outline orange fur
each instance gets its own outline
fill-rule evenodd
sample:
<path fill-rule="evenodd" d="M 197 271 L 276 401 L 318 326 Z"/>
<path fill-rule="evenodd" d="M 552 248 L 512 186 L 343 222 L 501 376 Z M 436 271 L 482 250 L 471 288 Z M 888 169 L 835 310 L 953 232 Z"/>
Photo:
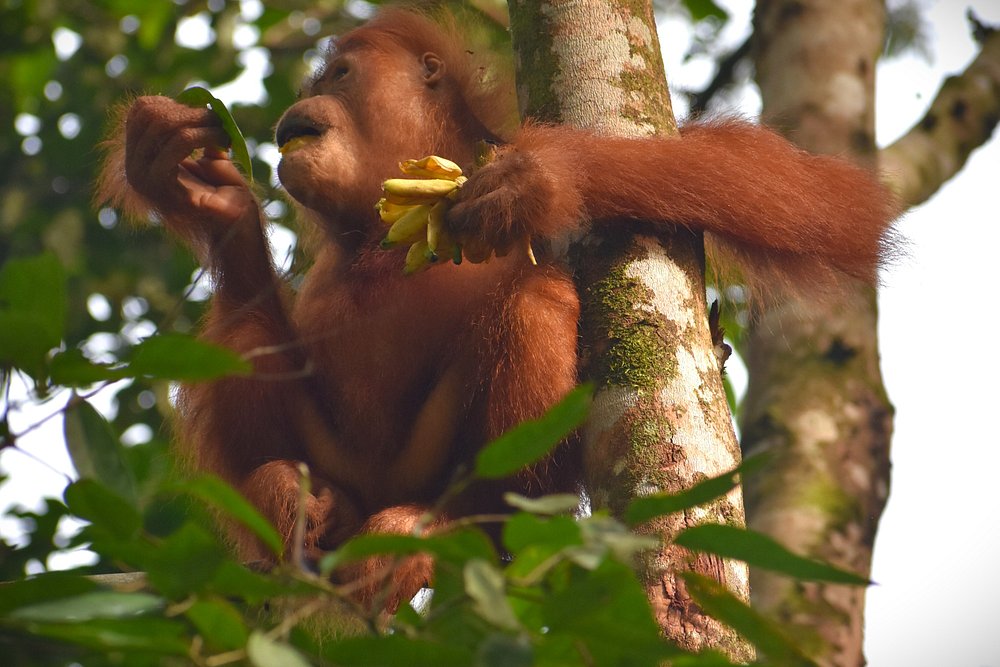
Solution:
<path fill-rule="evenodd" d="M 874 284 L 880 264 L 893 248 L 889 228 L 898 208 L 889 193 L 866 171 L 840 159 L 810 155 L 765 128 L 738 121 L 721 121 L 685 126 L 681 138 L 631 139 L 603 136 L 573 128 L 535 125 L 524 127 L 509 146 L 460 195 L 461 204 L 451 215 L 458 228 L 487 229 L 492 243 L 501 244 L 522 235 L 554 237 L 573 230 L 584 220 L 612 220 L 663 221 L 706 232 L 715 255 L 741 269 L 741 278 L 759 293 L 812 293 L 837 286 L 846 276 Z"/>
<path fill-rule="evenodd" d="M 475 485 L 438 506 L 457 470 L 469 464 L 483 444 L 522 420 L 539 416 L 577 383 L 577 296 L 565 268 L 546 258 L 535 268 L 517 251 L 486 264 L 443 265 L 407 278 L 401 270 L 405 248 L 382 252 L 377 245 L 385 230 L 372 209 L 383 179 L 395 175 L 397 161 L 436 153 L 470 166 L 480 139 L 497 140 L 492 88 L 481 86 L 482 71 L 451 33 L 411 12 L 391 10 L 336 42 L 328 61 L 277 125 L 279 144 L 306 134 L 316 139 L 284 155 L 278 171 L 284 185 L 322 229 L 313 266 L 294 298 L 276 274 L 267 251 L 258 202 L 231 164 L 211 148 L 223 140 L 214 116 L 158 96 L 132 101 L 110 146 L 98 194 L 136 216 L 155 215 L 211 268 L 217 288 L 201 334 L 252 359 L 254 375 L 185 387 L 179 405 L 181 451 L 191 466 L 217 473 L 238 487 L 280 529 L 289 548 L 299 494 L 296 462 L 309 464 L 314 492 L 306 507 L 305 551 L 314 555 L 360 532 L 410 532 L 430 506 L 451 517 L 504 510 L 504 491 L 532 494 L 574 489 L 579 479 L 579 452 L 571 441 L 547 460 L 506 481 Z M 873 281 L 894 207 L 871 175 L 835 159 L 810 157 L 763 128 L 732 122 L 692 126 L 678 139 L 621 140 L 567 128 L 530 125 L 517 132 L 492 163 L 471 176 L 447 220 L 457 237 L 510 250 L 527 235 L 550 239 L 575 228 L 584 220 L 634 218 L 653 225 L 683 225 L 713 234 L 737 255 L 802 287 L 843 275 Z M 360 577 L 359 597 L 368 604 L 386 582 L 390 607 L 409 596 L 430 577 L 428 559 L 417 557 L 386 581 L 383 560 L 365 562 L 340 576 Z M 248 561 L 267 555 L 252 538 L 234 530 L 236 547 Z"/>

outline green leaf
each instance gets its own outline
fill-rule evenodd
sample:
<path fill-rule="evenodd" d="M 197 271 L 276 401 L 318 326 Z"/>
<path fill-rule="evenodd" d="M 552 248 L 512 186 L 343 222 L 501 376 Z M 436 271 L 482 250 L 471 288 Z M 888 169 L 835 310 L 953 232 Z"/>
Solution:
<path fill-rule="evenodd" d="M 58 353 L 50 360 L 49 373 L 52 382 L 62 386 L 79 388 L 102 382 L 114 381 L 129 376 L 122 368 L 93 363 L 84 356 L 81 350 L 75 348 Z"/>
<path fill-rule="evenodd" d="M 503 542 L 514 558 L 506 570 L 506 576 L 519 585 L 533 585 L 561 562 L 573 557 L 584 546 L 579 523 L 570 517 L 560 516 L 546 519 L 523 513 L 519 513 L 510 518 L 503 527 Z"/>
<path fill-rule="evenodd" d="M 541 458 L 556 446 L 585 420 L 592 398 L 592 386 L 583 385 L 573 390 L 561 401 L 540 418 L 536 420 L 524 422 L 513 428 L 480 451 L 477 457 L 475 470 L 477 475 L 483 478 L 492 479 L 507 477 L 527 465 Z"/>
<path fill-rule="evenodd" d="M 220 479 L 205 474 L 185 481 L 176 487 L 178 491 L 192 496 L 212 507 L 237 520 L 252 531 L 273 554 L 280 556 L 283 550 L 282 538 L 272 524 L 263 515 L 238 492 Z"/>
<path fill-rule="evenodd" d="M 352 637 L 329 643 L 324 645 L 322 654 L 326 661 L 339 667 L 467 667 L 473 663 L 473 658 L 467 649 L 454 643 L 435 642 L 407 637 L 399 634 L 374 637 Z"/>
<path fill-rule="evenodd" d="M 116 436 L 111 426 L 97 410 L 86 401 L 74 395 L 65 413 L 64 433 L 71 459 L 81 479 L 96 480 L 132 504 L 136 503 L 135 480 L 125 461 L 123 447 Z"/>
<path fill-rule="evenodd" d="M 204 88 L 196 86 L 186 89 L 176 97 L 177 102 L 194 107 L 209 106 L 221 120 L 224 129 L 230 138 L 234 162 L 240 166 L 250 182 L 253 182 L 251 162 L 245 139 L 230 112 L 222 101 L 213 96 L 209 91 Z"/>
<path fill-rule="evenodd" d="M 229 349 L 188 336 L 179 334 L 163 334 L 146 339 L 133 349 L 132 359 L 127 371 L 133 375 L 172 380 L 206 380 L 228 375 L 244 375 L 252 372 L 252 366 Z"/>
<path fill-rule="evenodd" d="M 659 627 L 653 619 L 645 592 L 638 582 L 630 566 L 612 561 L 605 561 L 594 571 L 574 569 L 572 579 L 542 602 L 542 623 L 550 629 L 547 637 L 554 639 L 566 636 L 581 654 L 578 664 L 613 665 L 647 665 L 651 667 L 661 665 L 663 661 L 682 652 L 661 639 Z"/>
<path fill-rule="evenodd" d="M 580 497 L 575 494 L 554 494 L 535 498 L 531 498 L 512 493 L 508 493 L 504 495 L 504 500 L 513 507 L 522 511 L 534 514 L 553 515 L 562 514 L 576 511 L 580 505 Z"/>
<path fill-rule="evenodd" d="M 431 539 L 409 535 L 375 534 L 366 534 L 352 538 L 335 551 L 321 558 L 320 570 L 325 576 L 343 564 L 382 554 L 402 556 L 429 551 Z"/>
<path fill-rule="evenodd" d="M 5 57 L 10 64 L 7 76 L 7 83 L 13 91 L 18 111 L 38 112 L 30 102 L 36 102 L 43 90 L 44 82 L 51 80 L 55 70 L 59 63 L 52 47 L 47 49 L 41 48 L 30 49 L 20 53 L 16 50 Z M 4 35 L 8 34 L 5 27 Z M 38 13 L 37 9 L 32 13 Z"/>
<path fill-rule="evenodd" d="M 57 572 L 43 574 L 27 579 L 4 583 L 1 590 L 0 599 L 0 615 L 8 615 L 12 610 L 30 605 L 40 604 L 46 602 L 89 593 L 97 589 L 96 583 L 79 575 Z"/>
<path fill-rule="evenodd" d="M 68 486 L 64 493 L 64 499 L 68 508 L 76 515 L 91 522 L 116 538 L 128 540 L 134 537 L 142 526 L 141 517 L 135 507 L 119 495 L 93 479 L 81 479 Z"/>
<path fill-rule="evenodd" d="M 139 28 L 137 35 L 139 46 L 148 51 L 159 45 L 166 35 L 172 36 L 173 31 L 167 32 L 168 24 L 174 15 L 171 6 L 166 3 L 152 2 L 154 3 L 143 3 L 140 17 Z M 134 4 L 129 9 L 137 9 Z"/>
<path fill-rule="evenodd" d="M 714 650 L 704 650 L 696 655 L 686 655 L 673 658 L 670 663 L 671 667 L 737 667 L 737 665 L 726 658 L 724 654 Z"/>
<path fill-rule="evenodd" d="M 742 636 L 755 645 L 757 649 L 776 664 L 791 667 L 803 667 L 815 665 L 773 624 L 736 597 L 713 579 L 694 573 L 689 572 L 681 574 L 692 597 L 710 616 L 734 629 Z"/>
<path fill-rule="evenodd" d="M 523 637 L 513 637 L 502 634 L 492 634 L 478 644 L 474 665 L 478 667 L 531 667 L 536 664 L 534 653 L 530 642 Z"/>
<path fill-rule="evenodd" d="M 545 545 L 553 550 L 558 550 L 568 546 L 574 546 L 582 544 L 581 530 L 579 523 L 570 517 L 563 517 L 541 518 L 528 514 L 519 513 L 514 515 L 506 522 L 503 532 L 503 540 L 505 545 L 511 552 L 516 554 L 528 547 Z"/>
<path fill-rule="evenodd" d="M 188 656 L 189 645 L 183 625 L 176 621 L 151 617 L 134 619 L 95 619 L 78 623 L 30 623 L 27 628 L 32 634 L 81 645 L 103 653 L 115 651 L 145 651 L 163 654 L 182 656 Z"/>
<path fill-rule="evenodd" d="M 733 470 L 716 477 L 700 482 L 690 489 L 676 494 L 663 494 L 637 498 L 630 503 L 625 515 L 626 521 L 633 526 L 641 524 L 654 518 L 688 509 L 711 501 L 727 493 L 741 483 L 740 477 L 756 472 L 765 465 L 770 457 L 762 454 L 747 459 L 739 466 Z"/>
<path fill-rule="evenodd" d="M 365 534 L 352 538 L 334 552 L 328 554 L 321 559 L 320 570 L 322 574 L 327 575 L 335 569 L 346 563 L 381 554 L 404 556 L 419 553 L 427 553 L 434 556 L 436 560 L 464 564 L 467 560 L 478 557 L 487 560 L 496 560 L 496 555 L 490 541 L 481 531 L 473 529 L 462 529 L 434 535 L 421 537 L 410 535 L 376 534 Z"/>
<path fill-rule="evenodd" d="M 516 630 L 520 629 L 520 624 L 506 596 L 506 584 L 503 573 L 495 565 L 480 559 L 472 559 L 466 563 L 463 572 L 466 591 L 474 603 L 473 608 L 480 617 L 501 629 Z"/>
<path fill-rule="evenodd" d="M 463 564 L 470 559 L 479 558 L 495 563 L 498 559 L 492 540 L 482 531 L 476 528 L 463 528 L 433 535 L 429 538 L 431 542 L 431 548 L 430 552 L 438 562 L 448 562 L 454 564 Z"/>
<path fill-rule="evenodd" d="M 0 365 L 10 364 L 28 371 L 35 379 L 42 376 L 49 350 L 59 345 L 64 334 L 67 303 L 65 270 L 54 255 L 47 253 L 35 257 L 7 259 L 0 267 Z"/>
<path fill-rule="evenodd" d="M 212 648 L 218 651 L 227 651 L 243 648 L 247 643 L 249 636 L 249 632 L 242 616 L 232 604 L 222 598 L 202 598 L 195 601 L 187 610 L 185 614 L 197 628 L 198 632 Z"/>
<path fill-rule="evenodd" d="M 148 579 L 156 588 L 171 598 L 179 599 L 191 594 L 203 591 L 209 586 L 227 555 L 217 540 L 202 527 L 189 522 L 166 538 L 147 560 L 146 566 Z"/>
<path fill-rule="evenodd" d="M 246 646 L 247 654 L 251 664 L 255 667 L 310 667 L 310 664 L 302 654 L 289 644 L 277 641 L 260 632 L 255 631 L 251 634 Z"/>
<path fill-rule="evenodd" d="M 751 566 L 783 573 L 800 580 L 828 582 L 863 586 L 872 583 L 863 577 L 815 560 L 794 554 L 766 535 L 753 531 L 720 524 L 706 524 L 687 529 L 676 537 L 675 543 L 686 548 L 744 561 Z"/>
<path fill-rule="evenodd" d="M 710 17 L 723 21 L 727 21 L 729 17 L 728 13 L 713 0 L 684 0 L 683 3 L 694 21 L 700 21 Z"/>
<path fill-rule="evenodd" d="M 306 595 L 315 595 L 316 591 L 313 587 L 303 583 L 283 581 L 273 576 L 250 571 L 242 565 L 231 560 L 226 560 L 220 564 L 207 588 L 213 593 L 243 600 L 250 604 L 261 604 L 273 598 Z"/>
<path fill-rule="evenodd" d="M 143 592 L 128 593 L 113 591 L 94 591 L 79 595 L 57 599 L 19 608 L 10 613 L 10 618 L 22 621 L 61 622 L 77 622 L 100 618 L 124 618 L 137 616 L 162 609 L 166 602 L 160 597 Z"/>

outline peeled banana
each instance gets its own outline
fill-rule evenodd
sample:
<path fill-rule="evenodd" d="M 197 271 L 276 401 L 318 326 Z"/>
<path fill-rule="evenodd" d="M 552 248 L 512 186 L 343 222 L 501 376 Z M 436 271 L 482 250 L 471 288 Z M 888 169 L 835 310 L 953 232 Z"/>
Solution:
<path fill-rule="evenodd" d="M 405 174 L 421 178 L 442 179 L 456 179 L 462 175 L 462 170 L 456 163 L 441 157 L 432 155 L 418 160 L 406 160 L 398 164 L 400 169 Z"/>

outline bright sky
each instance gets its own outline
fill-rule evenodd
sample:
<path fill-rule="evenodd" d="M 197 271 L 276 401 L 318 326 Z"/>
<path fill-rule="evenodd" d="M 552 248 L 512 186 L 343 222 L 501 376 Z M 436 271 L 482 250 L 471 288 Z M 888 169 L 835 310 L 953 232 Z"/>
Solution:
<path fill-rule="evenodd" d="M 1000 445 L 995 417 L 999 360 L 989 341 L 998 321 L 991 295 L 998 289 L 992 270 L 1000 242 L 1000 141 L 995 140 L 973 155 L 965 169 L 932 200 L 909 214 L 900 225 L 910 244 L 909 257 L 887 273 L 880 299 L 880 329 L 883 371 L 890 396 L 897 409 L 893 447 L 892 491 L 876 542 L 873 579 L 880 584 L 868 592 L 867 651 L 872 667 L 958 665 L 973 667 L 1000 666 L 1000 522 L 1000 497 L 996 492 Z M 935 61 L 932 66 L 912 58 L 886 64 L 879 72 L 878 133 L 880 143 L 889 143 L 919 119 L 944 76 L 962 70 L 975 54 L 963 14 L 970 5 L 989 23 L 1000 25 L 999 0 L 933 3 L 927 16 L 933 29 Z"/>
<path fill-rule="evenodd" d="M 1000 667 L 1000 520 L 1000 494 L 994 493 L 1000 462 L 1000 441 L 994 416 L 1000 363 L 988 339 L 997 321 L 991 295 L 997 290 L 991 269 L 1000 243 L 1000 141 L 995 140 L 975 154 L 961 174 L 928 203 L 910 213 L 900 225 L 909 242 L 909 256 L 886 272 L 880 298 L 880 334 L 885 381 L 897 411 L 894 436 L 892 491 L 876 544 L 873 578 L 879 583 L 868 592 L 866 653 L 872 667 Z M 932 30 L 933 64 L 911 56 L 882 64 L 878 81 L 878 138 L 884 146 L 917 122 L 945 76 L 962 70 L 976 52 L 963 15 L 970 5 L 988 22 L 1000 25 L 1000 0 L 938 1 L 922 1 Z M 71 468 L 64 449 L 60 419 L 53 419 L 21 440 L 19 449 L 0 452 L 0 468 L 13 475 L 0 489 L 0 508 L 18 505 L 40 509 L 43 496 L 59 497 Z M 683 70 L 676 68 L 683 44 L 671 43 L 666 58 L 673 83 L 704 78 L 697 62 Z M 731 0 L 735 21 L 729 38 L 738 39 L 749 14 L 749 0 Z M 38 421 L 38 410 L 28 414 L 12 412 L 11 425 L 15 433 Z M 8 538 L 20 533 L 17 523 L 0 518 L 0 533 Z M 101 410 L 114 410 L 109 390 L 96 399 Z M 747 113 L 760 107 L 752 93 L 745 100 Z M 660 33 L 676 35 L 678 27 L 667 21 Z M 42 414 L 54 413 L 62 403 L 46 405 Z"/>
<path fill-rule="evenodd" d="M 962 172 L 926 204 L 908 213 L 899 226 L 908 243 L 908 256 L 885 272 L 879 302 L 882 369 L 889 395 L 896 408 L 891 496 L 879 527 L 872 576 L 878 584 L 867 591 L 866 654 L 870 667 L 1000 667 L 1000 495 L 994 491 L 1000 466 L 1000 439 L 994 417 L 1000 362 L 989 341 L 998 320 L 990 295 L 997 290 L 991 269 L 1000 240 L 1000 142 L 997 138 L 974 154 Z M 977 53 L 964 14 L 970 5 L 984 22 L 1000 25 L 1000 0 L 917 0 L 931 28 L 932 63 L 911 55 L 880 64 L 877 82 L 877 134 L 879 145 L 886 146 L 918 122 L 946 76 L 962 71 Z M 687 44 L 663 40 L 670 83 L 700 88 L 711 67 L 706 61 L 677 67 Z M 724 37 L 736 44 L 745 35 L 753 2 L 749 0 L 721 1 L 735 16 Z M 759 113 L 760 98 L 751 90 L 740 103 L 744 113 Z M 685 29 L 682 21 L 662 23 L 659 33 L 676 39 Z"/>

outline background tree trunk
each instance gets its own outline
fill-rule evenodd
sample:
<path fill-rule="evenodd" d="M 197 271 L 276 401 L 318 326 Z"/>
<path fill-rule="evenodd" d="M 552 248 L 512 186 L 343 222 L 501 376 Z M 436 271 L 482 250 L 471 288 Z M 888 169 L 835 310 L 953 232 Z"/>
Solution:
<path fill-rule="evenodd" d="M 989 141 L 1000 119 L 1000 28 L 979 24 L 981 51 L 962 73 L 948 78 L 920 122 L 891 145 L 880 151 L 878 161 L 886 181 L 899 196 L 905 207 L 914 207 L 926 201 L 963 168 L 973 151 Z"/>
<path fill-rule="evenodd" d="M 875 532 L 889 492 L 889 453 L 893 409 L 885 393 L 879 367 L 875 291 L 860 285 L 823 303 L 798 301 L 765 312 L 749 332 L 746 357 L 750 378 L 741 424 L 745 454 L 766 450 L 776 454 L 772 465 L 745 487 L 749 524 L 789 547 L 865 575 L 869 574 Z M 762 0 L 757 3 L 755 22 L 757 80 L 763 97 L 763 120 L 811 152 L 844 155 L 875 169 L 874 98 L 875 65 L 883 42 L 885 9 L 881 0 L 808 1 L 794 0 Z M 796 582 L 754 570 L 752 574 L 753 601 L 758 609 L 800 629 L 811 655 L 822 665 L 864 665 L 862 649 L 865 588 Z"/>
<path fill-rule="evenodd" d="M 595 232 L 568 248 L 569 262 L 575 267 L 584 310 L 582 325 L 584 376 L 597 382 L 598 391 L 586 433 L 587 488 L 594 508 L 607 508 L 619 516 L 631 499 L 641 494 L 681 491 L 700 479 L 733 469 L 740 459 L 706 315 L 702 238 L 684 231 L 660 238 L 623 238 L 623 229 L 617 226 L 612 236 Z M 641 136 L 675 132 L 651 4 L 601 0 L 510 1 L 511 24 L 521 116 L 589 128 L 610 134 Z M 665 636 L 689 649 L 719 648 L 738 661 L 752 661 L 754 651 L 728 628 L 708 617 L 692 602 L 678 573 L 690 569 L 716 578 L 745 600 L 749 593 L 745 564 L 691 554 L 668 543 L 683 527 L 706 522 L 744 523 L 742 497 L 736 492 L 696 512 L 657 521 L 647 529 L 661 536 L 666 546 L 650 557 L 644 569 L 647 592 Z"/>

